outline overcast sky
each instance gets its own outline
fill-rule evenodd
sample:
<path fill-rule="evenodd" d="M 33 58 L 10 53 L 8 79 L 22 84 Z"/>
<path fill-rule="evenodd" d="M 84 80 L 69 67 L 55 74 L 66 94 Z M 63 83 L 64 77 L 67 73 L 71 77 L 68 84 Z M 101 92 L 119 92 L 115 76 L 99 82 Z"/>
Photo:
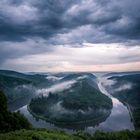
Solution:
<path fill-rule="evenodd" d="M 36 71 L 43 72 L 48 71 L 52 72 L 67 71 L 136 71 L 140 70 L 140 0 L 0 0 L 0 69 L 6 69 L 20 71 Z"/>

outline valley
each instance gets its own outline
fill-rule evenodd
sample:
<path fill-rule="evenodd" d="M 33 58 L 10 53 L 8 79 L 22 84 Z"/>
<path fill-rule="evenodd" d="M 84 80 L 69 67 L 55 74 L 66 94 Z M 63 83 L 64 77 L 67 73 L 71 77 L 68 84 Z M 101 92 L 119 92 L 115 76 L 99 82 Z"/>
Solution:
<path fill-rule="evenodd" d="M 135 124 L 135 117 L 133 120 L 134 114 L 129 112 L 133 110 L 131 110 L 131 104 L 128 103 L 126 104 L 116 96 L 113 95 L 112 85 L 111 80 L 111 74 L 105 76 L 98 73 L 97 75 L 93 73 L 63 73 L 55 74 L 51 73 L 41 74 L 20 74 L 16 75 L 16 72 L 10 72 L 10 74 L 6 72 L 0 72 L 1 84 L 1 89 L 4 90 L 9 102 L 8 104 L 10 110 L 15 111 L 19 110 L 30 122 L 34 127 L 41 128 L 50 128 L 64 130 L 70 132 L 72 131 L 83 130 L 86 132 L 93 132 L 97 130 L 108 131 L 117 131 L 125 129 L 133 130 Z M 23 87 L 16 91 L 19 97 L 14 100 L 10 100 L 14 92 L 17 87 Z M 15 82 L 7 80 L 7 77 L 14 79 Z M 8 82 L 12 82 L 11 87 L 8 86 Z M 130 108 L 127 108 L 128 104 Z M 5 80 L 3 77 L 6 76 Z M 9 97 L 9 92 L 11 94 Z M 28 96 L 25 95 L 28 94 Z"/>
<path fill-rule="evenodd" d="M 79 125 L 80 125 L 82 129 L 82 124 L 85 126 L 83 127 L 93 124 L 93 126 L 103 121 L 109 116 L 111 112 L 112 104 L 111 100 L 106 95 L 102 94 L 98 88 L 98 86 L 95 81 L 95 76 L 93 80 L 93 75 L 92 77 L 88 77 L 90 76 L 88 75 L 81 74 L 79 78 L 79 74 L 75 74 L 74 77 L 76 77 L 76 81 L 75 79 L 72 80 L 75 80 L 68 89 L 64 89 L 63 91 L 57 91 L 53 93 L 49 93 L 49 95 L 45 96 L 45 94 L 41 95 L 41 97 L 39 97 L 32 99 L 29 105 L 29 109 L 31 113 L 37 117 L 37 116 L 55 124 L 60 125 L 71 126 L 73 129 Z M 64 79 L 68 79 L 70 78 L 66 78 Z"/>

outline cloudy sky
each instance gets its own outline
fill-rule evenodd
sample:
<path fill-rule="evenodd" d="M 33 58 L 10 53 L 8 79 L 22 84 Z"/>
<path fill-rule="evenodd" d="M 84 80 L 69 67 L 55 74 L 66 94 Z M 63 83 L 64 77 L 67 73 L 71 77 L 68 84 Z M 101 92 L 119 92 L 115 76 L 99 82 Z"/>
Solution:
<path fill-rule="evenodd" d="M 69 0 L 0 0 L 0 69 L 8 69 L 20 71 L 38 71 L 43 72 L 48 71 L 52 72 L 65 71 L 129 71 L 140 70 L 140 0 Z"/>

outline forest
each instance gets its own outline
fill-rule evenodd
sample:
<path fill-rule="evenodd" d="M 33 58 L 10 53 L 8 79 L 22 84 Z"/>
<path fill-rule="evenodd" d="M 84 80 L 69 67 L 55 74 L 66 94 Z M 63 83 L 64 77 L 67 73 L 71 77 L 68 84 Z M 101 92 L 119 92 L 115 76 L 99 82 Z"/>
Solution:
<path fill-rule="evenodd" d="M 96 120 L 96 122 L 101 121 L 106 119 L 111 112 L 112 106 L 112 102 L 110 98 L 100 92 L 99 89 L 92 86 L 89 76 L 88 78 L 77 80 L 77 82 L 72 85 L 70 89 L 67 89 L 60 92 L 53 93 L 49 93 L 49 95 L 47 96 L 43 95 L 39 97 L 32 99 L 28 107 L 29 111 L 34 115 L 45 119 L 55 123 L 67 123 L 65 124 L 73 123 L 77 123 L 85 121 L 94 120 L 92 121 Z M 92 84 L 95 85 L 95 83 Z"/>

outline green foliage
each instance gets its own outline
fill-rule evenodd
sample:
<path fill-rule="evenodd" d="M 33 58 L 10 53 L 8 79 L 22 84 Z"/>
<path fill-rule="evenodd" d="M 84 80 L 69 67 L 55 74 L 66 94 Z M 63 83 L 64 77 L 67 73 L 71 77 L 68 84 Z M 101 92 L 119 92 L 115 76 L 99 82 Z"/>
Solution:
<path fill-rule="evenodd" d="M 18 112 L 16 112 L 12 113 L 7 110 L 7 100 L 5 96 L 1 90 L 0 92 L 0 132 L 6 132 L 15 130 L 20 129 L 26 128 L 27 129 L 31 128 L 31 126 L 27 119 L 22 115 Z"/>
<path fill-rule="evenodd" d="M 2 92 L 1 90 L 0 93 L 0 114 L 4 112 L 3 111 L 7 110 L 7 101 L 6 97 Z"/>
<path fill-rule="evenodd" d="M 140 131 L 130 131 L 126 130 L 118 132 L 102 132 L 98 131 L 93 134 L 89 134 L 84 132 L 79 132 L 75 134 L 69 134 L 62 131 L 55 130 L 41 129 L 34 129 L 30 130 L 21 130 L 13 132 L 6 133 L 4 134 L 0 134 L 0 140 L 139 140 L 140 138 Z"/>
<path fill-rule="evenodd" d="M 62 104 L 65 108 L 74 110 L 75 109 L 81 109 L 86 110 L 90 107 L 91 108 L 93 108 L 97 110 L 100 108 L 106 109 L 110 109 L 112 108 L 112 104 L 110 99 L 105 95 L 101 93 L 100 92 L 100 91 L 89 84 L 87 80 L 83 80 L 75 84 L 73 88 L 70 90 L 74 90 L 72 92 L 66 91 L 64 91 L 63 96 L 63 104 Z"/>
<path fill-rule="evenodd" d="M 0 75 L 0 88 L 3 92 L 4 91 L 5 94 L 8 100 L 8 104 L 9 103 L 13 102 L 24 97 L 28 97 L 31 94 L 29 90 L 29 89 L 21 87 L 24 85 L 28 85 L 28 86 L 32 84 L 32 82 L 28 80 L 16 77 L 4 75 Z M 29 92 L 30 94 L 28 94 Z"/>
<path fill-rule="evenodd" d="M 51 130 L 43 129 L 44 130 L 39 129 L 36 129 L 32 130 L 22 130 L 8 133 L 4 134 L 0 134 L 0 140 L 83 140 L 78 137 L 73 135 L 67 134 L 63 132 L 55 130 Z"/>
<path fill-rule="evenodd" d="M 34 99 L 33 98 L 28 107 L 29 110 L 34 116 L 39 117 L 45 119 L 54 123 L 79 123 L 87 121 L 97 122 L 102 121 L 110 114 L 112 106 L 112 102 L 110 98 L 100 92 L 98 88 L 94 88 L 98 86 L 93 82 L 91 78 L 87 77 L 89 78 L 80 79 L 68 89 L 65 90 L 61 92 L 56 92 L 55 94 L 50 93 L 48 97 L 42 96 Z"/>
<path fill-rule="evenodd" d="M 33 95 L 34 97 L 34 89 L 39 87 L 40 88 L 49 86 L 54 82 L 47 80 L 45 75 L 41 75 L 37 74 L 33 75 L 29 75 L 12 71 L 0 70 L 0 90 L 4 91 L 4 93 L 6 96 L 8 100 L 8 103 L 12 103 L 17 101 L 25 99 L 32 98 Z"/>

